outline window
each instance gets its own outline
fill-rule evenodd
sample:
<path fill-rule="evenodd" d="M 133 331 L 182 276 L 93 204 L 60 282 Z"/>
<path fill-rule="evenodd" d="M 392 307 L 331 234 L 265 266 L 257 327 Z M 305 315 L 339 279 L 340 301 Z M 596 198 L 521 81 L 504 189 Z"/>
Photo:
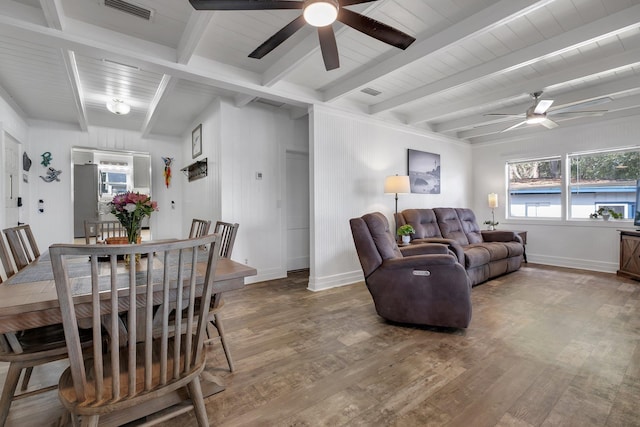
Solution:
<path fill-rule="evenodd" d="M 575 153 L 557 157 L 508 162 L 507 167 L 509 216 L 515 218 L 552 218 L 587 219 L 594 213 L 601 209 L 613 211 L 624 219 L 632 219 L 636 208 L 636 180 L 640 178 L 640 148 L 636 148 L 583 153 Z"/>
<path fill-rule="evenodd" d="M 531 217 L 560 218 L 562 214 L 561 192 L 562 184 L 562 176 L 561 157 L 554 158 L 515 162 L 509 162 L 507 166 L 508 177 L 509 217 Z"/>
<path fill-rule="evenodd" d="M 631 213 L 635 211 L 636 180 L 640 175 L 640 152 L 636 150 L 614 151 L 569 155 L 568 158 L 571 172 L 570 181 L 570 218 L 589 218 L 589 215 L 601 208 L 609 209 L 621 215 L 626 219 L 632 218 Z"/>
<path fill-rule="evenodd" d="M 117 194 L 125 192 L 128 190 L 128 175 L 126 171 L 115 171 L 101 170 L 100 175 L 100 197 L 111 197 Z"/>

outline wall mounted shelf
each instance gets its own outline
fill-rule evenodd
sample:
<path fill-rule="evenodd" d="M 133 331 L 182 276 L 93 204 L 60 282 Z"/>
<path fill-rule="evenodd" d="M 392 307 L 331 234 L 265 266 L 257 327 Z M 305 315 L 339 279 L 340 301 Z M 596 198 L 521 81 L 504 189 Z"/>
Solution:
<path fill-rule="evenodd" d="M 206 177 L 208 172 L 208 167 L 207 158 L 197 161 L 181 169 L 185 174 L 188 178 L 188 182 L 202 178 Z"/>

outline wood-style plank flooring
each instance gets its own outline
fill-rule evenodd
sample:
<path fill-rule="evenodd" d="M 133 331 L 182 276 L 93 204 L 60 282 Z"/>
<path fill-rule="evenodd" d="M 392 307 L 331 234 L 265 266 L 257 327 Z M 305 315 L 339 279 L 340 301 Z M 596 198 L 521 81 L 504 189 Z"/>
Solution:
<path fill-rule="evenodd" d="M 525 264 L 521 270 L 473 288 L 473 318 L 468 330 L 449 330 L 391 325 L 377 316 L 364 283 L 314 293 L 307 290 L 306 272 L 291 274 L 289 278 L 248 285 L 244 289 L 226 294 L 223 314 L 237 372 L 229 373 L 219 343 L 210 347 L 207 374 L 225 379 L 227 390 L 206 400 L 211 426 L 605 426 L 640 426 L 640 282 L 606 274 Z M 54 391 L 35 398 L 14 402 L 7 426 L 54 426 L 61 409 Z M 33 380 L 54 381 L 59 365 L 34 370 Z M 166 422 L 162 426 L 194 426 L 193 412 Z M 4 381 L 6 365 L 0 365 L 0 381 Z"/>

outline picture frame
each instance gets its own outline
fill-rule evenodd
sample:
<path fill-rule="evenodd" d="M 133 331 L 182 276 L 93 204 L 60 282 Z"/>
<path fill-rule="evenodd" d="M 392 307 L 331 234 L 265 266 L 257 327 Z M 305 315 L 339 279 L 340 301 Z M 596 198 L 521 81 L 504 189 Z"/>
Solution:
<path fill-rule="evenodd" d="M 199 124 L 192 132 L 192 158 L 194 159 L 202 154 L 202 124 Z"/>
<path fill-rule="evenodd" d="M 410 180 L 410 189 L 411 193 L 426 194 L 440 194 L 441 171 L 440 164 L 440 155 L 438 154 L 408 149 L 408 173 Z"/>

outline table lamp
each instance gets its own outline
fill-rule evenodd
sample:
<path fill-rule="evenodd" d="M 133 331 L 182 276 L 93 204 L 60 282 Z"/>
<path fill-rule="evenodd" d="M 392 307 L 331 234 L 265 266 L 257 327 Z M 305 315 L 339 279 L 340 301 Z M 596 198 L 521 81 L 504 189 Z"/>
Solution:
<path fill-rule="evenodd" d="M 488 196 L 488 205 L 491 209 L 492 213 L 492 225 L 495 225 L 494 209 L 498 207 L 498 195 L 495 193 L 489 193 Z"/>

